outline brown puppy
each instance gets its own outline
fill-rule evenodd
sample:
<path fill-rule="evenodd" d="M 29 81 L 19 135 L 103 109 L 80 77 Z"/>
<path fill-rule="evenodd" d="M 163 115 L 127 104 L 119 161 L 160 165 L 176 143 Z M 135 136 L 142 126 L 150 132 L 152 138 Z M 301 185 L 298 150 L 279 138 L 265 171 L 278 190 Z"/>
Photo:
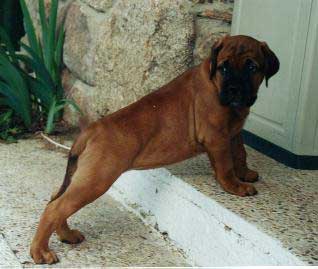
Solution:
<path fill-rule="evenodd" d="M 76 140 L 71 149 L 64 181 L 59 191 L 47 206 L 42 216 L 35 236 L 32 243 L 30 253 L 36 263 L 53 263 L 58 261 L 57 256 L 48 248 L 49 238 L 55 230 L 62 242 L 79 243 L 85 238 L 79 231 L 70 229 L 67 224 L 67 218 L 86 205 L 105 193 L 118 177 L 124 172 L 130 169 L 148 169 L 178 162 L 203 152 L 207 153 L 216 172 L 216 179 L 227 192 L 241 196 L 253 195 L 257 193 L 256 189 L 250 184 L 241 181 L 253 182 L 258 179 L 258 173 L 247 168 L 245 151 L 240 133 L 251 106 L 256 100 L 258 89 L 265 76 L 266 81 L 279 70 L 279 60 L 266 44 L 246 36 L 227 36 L 214 44 L 211 57 L 198 66 L 191 69 L 161 88 L 144 97 L 138 101 L 122 109 L 91 124 Z"/>

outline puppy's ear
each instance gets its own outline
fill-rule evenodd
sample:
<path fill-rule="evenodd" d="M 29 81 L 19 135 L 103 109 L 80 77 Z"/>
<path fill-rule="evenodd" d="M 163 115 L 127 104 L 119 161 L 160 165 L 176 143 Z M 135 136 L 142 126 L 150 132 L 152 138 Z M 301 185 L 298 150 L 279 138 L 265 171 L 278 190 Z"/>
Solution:
<path fill-rule="evenodd" d="M 221 50 L 223 46 L 223 40 L 229 36 L 227 35 L 222 38 L 221 38 L 214 43 L 211 49 L 210 67 L 210 79 L 211 81 L 216 72 L 217 66 L 217 59 L 218 55 Z"/>
<path fill-rule="evenodd" d="M 264 66 L 264 73 L 265 77 L 266 87 L 268 87 L 268 80 L 279 71 L 280 63 L 276 55 L 275 54 L 268 46 L 265 42 L 262 42 L 261 46 L 264 56 L 265 61 Z"/>

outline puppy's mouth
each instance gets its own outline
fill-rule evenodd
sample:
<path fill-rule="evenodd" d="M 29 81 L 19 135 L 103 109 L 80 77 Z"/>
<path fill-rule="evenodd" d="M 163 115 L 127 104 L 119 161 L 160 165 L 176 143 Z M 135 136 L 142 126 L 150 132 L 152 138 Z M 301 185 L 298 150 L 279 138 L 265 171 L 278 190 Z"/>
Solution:
<path fill-rule="evenodd" d="M 220 98 L 220 104 L 224 106 L 228 106 L 234 108 L 242 108 L 251 107 L 255 102 L 257 98 L 257 96 L 248 96 L 242 92 L 245 92 L 243 91 L 231 88 L 227 88 L 229 89 L 225 89 L 221 90 L 219 98 Z"/>

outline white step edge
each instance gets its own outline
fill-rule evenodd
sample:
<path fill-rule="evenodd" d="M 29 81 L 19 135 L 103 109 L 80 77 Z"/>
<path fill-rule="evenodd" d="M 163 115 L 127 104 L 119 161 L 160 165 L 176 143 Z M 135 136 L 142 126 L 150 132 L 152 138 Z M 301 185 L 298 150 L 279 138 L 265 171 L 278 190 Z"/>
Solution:
<path fill-rule="evenodd" d="M 2 234 L 0 234 L 0 268 L 22 268 L 22 266 L 13 252 Z"/>
<path fill-rule="evenodd" d="M 162 232 L 166 232 L 173 243 L 185 252 L 189 262 L 194 265 L 201 266 L 269 266 L 276 265 L 291 266 L 307 264 L 285 249 L 278 240 L 269 236 L 242 218 L 208 197 L 204 195 L 191 186 L 172 174 L 165 168 L 151 170 L 137 171 L 128 171 L 119 178 L 108 192 L 113 198 L 141 217 L 146 224 L 154 225 Z"/>

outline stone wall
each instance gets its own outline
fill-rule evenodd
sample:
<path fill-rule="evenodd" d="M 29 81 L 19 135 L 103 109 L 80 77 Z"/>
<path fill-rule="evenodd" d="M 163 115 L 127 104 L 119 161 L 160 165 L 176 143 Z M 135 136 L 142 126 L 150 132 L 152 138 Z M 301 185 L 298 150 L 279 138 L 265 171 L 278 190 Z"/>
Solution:
<path fill-rule="evenodd" d="M 63 73 L 63 81 L 67 95 L 76 101 L 90 120 L 94 120 L 131 103 L 148 93 L 168 82 L 192 66 L 200 63 L 204 58 L 209 56 L 211 46 L 216 39 L 230 31 L 230 27 L 233 5 L 233 1 L 227 0 L 201 1 L 195 0 L 74 0 L 60 0 L 60 21 L 65 20 L 66 37 L 64 47 L 64 57 L 65 69 Z M 78 115 L 67 108 L 64 117 L 67 122 L 77 125 Z M 37 18 L 37 1 L 27 0 L 33 17 Z M 50 1 L 46 0 L 48 10 Z"/>
<path fill-rule="evenodd" d="M 210 49 L 214 42 L 222 36 L 229 34 L 232 20 L 233 6 L 234 0 L 192 0 L 193 4 L 190 11 L 194 16 L 195 20 L 194 24 L 195 38 L 195 45 L 193 49 L 194 63 L 196 65 L 200 63 L 204 59 L 210 55 Z"/>

